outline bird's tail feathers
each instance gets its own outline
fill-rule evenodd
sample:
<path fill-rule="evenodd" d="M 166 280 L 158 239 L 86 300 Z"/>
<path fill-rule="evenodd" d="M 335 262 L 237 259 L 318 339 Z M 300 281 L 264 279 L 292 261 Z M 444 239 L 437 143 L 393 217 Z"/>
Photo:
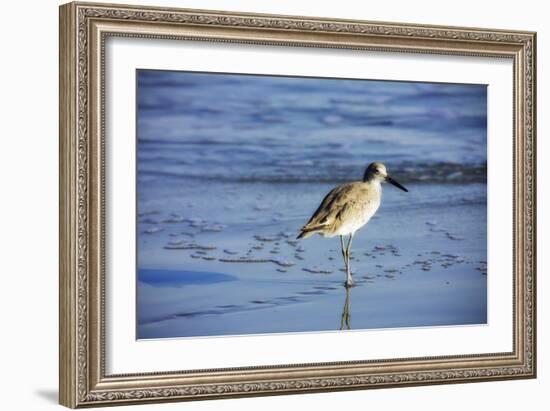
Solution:
<path fill-rule="evenodd" d="M 314 227 L 310 228 L 302 228 L 300 233 L 297 237 L 297 239 L 304 239 L 309 237 L 313 235 L 319 231 L 323 227 Z"/>

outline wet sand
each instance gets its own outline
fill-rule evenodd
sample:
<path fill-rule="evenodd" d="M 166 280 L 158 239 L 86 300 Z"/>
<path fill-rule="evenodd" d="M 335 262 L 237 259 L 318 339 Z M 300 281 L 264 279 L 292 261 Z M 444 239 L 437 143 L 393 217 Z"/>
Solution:
<path fill-rule="evenodd" d="M 356 286 L 347 291 L 343 284 L 345 278 L 338 238 L 314 237 L 296 241 L 297 229 L 306 222 L 332 184 L 270 184 L 200 183 L 167 178 L 158 190 L 154 179 L 139 182 L 148 198 L 140 198 L 138 233 L 138 267 L 137 338 L 156 338 L 270 333 L 449 325 L 482 324 L 487 322 L 486 206 L 485 184 L 409 184 L 409 194 L 385 185 L 382 205 L 376 216 L 353 239 L 352 271 Z"/>

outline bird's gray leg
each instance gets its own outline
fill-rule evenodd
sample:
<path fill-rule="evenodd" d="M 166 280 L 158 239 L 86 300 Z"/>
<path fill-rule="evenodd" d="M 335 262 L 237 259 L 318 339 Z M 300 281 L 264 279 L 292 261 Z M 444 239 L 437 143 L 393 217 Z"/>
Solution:
<path fill-rule="evenodd" d="M 344 242 L 343 237 L 344 236 L 340 235 L 340 241 L 342 254 L 346 270 L 347 272 L 347 267 L 348 263 L 347 258 L 346 249 L 344 245 Z"/>
<path fill-rule="evenodd" d="M 350 264 L 351 248 L 353 236 L 353 234 L 350 234 L 345 253 L 347 262 L 346 263 L 346 274 L 347 272 L 346 286 L 348 287 L 353 285 L 351 270 Z"/>

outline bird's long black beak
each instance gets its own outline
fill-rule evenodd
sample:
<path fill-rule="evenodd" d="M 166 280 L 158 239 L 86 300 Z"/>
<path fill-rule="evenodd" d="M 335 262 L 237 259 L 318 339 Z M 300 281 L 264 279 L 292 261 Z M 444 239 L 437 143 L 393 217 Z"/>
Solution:
<path fill-rule="evenodd" d="M 387 176 L 386 179 L 386 181 L 402 190 L 406 192 L 408 192 L 408 189 L 407 189 L 391 177 Z"/>

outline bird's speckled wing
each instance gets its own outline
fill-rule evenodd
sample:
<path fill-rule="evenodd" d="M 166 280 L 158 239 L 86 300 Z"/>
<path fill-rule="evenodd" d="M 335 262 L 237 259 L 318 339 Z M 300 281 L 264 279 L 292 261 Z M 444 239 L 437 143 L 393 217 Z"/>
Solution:
<path fill-rule="evenodd" d="M 369 187 L 360 182 L 351 182 L 336 187 L 329 192 L 306 225 L 301 229 L 306 231 L 324 227 L 328 227 L 333 226 L 344 220 L 350 214 L 358 213 L 364 206 L 364 201 Z"/>

